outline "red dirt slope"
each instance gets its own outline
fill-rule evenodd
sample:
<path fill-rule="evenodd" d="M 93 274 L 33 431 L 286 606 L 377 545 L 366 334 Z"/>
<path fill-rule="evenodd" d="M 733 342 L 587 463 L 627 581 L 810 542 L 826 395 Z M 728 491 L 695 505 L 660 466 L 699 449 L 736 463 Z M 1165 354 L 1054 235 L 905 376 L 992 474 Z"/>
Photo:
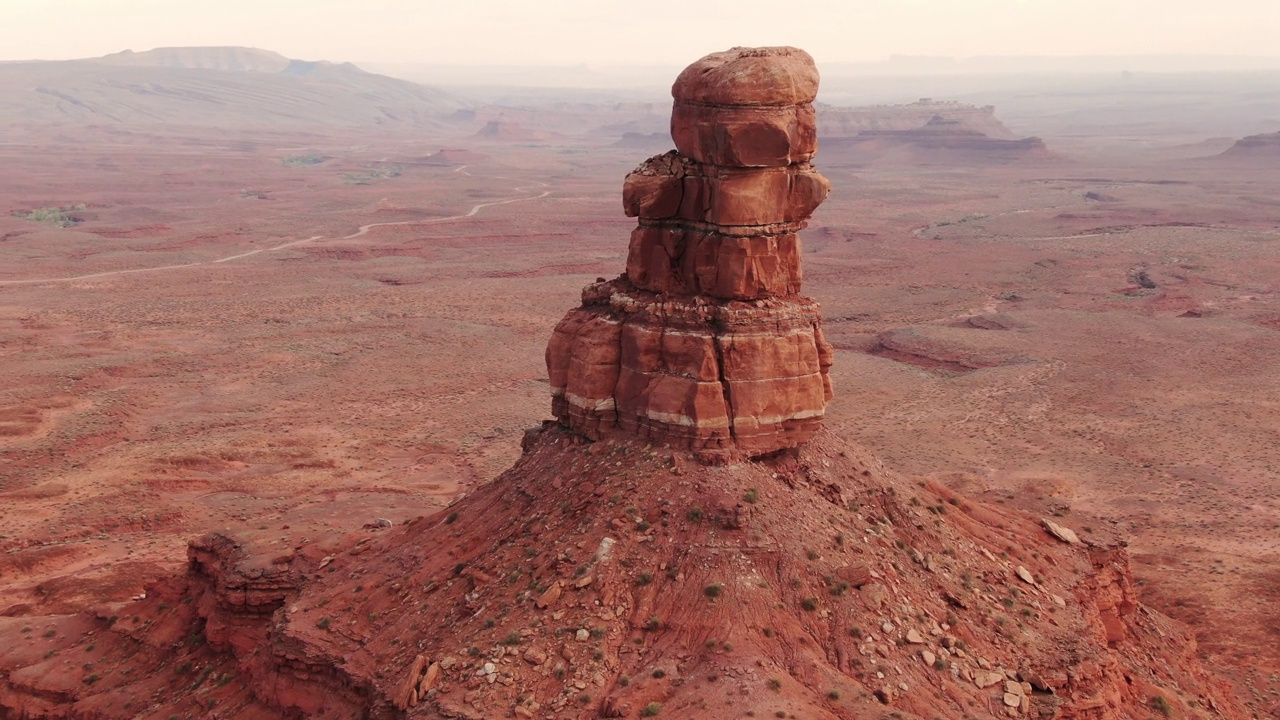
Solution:
<path fill-rule="evenodd" d="M 215 699 L 220 717 L 445 718 L 544 717 L 854 718 L 890 711 L 912 717 L 959 718 L 1002 713 L 1011 717 L 1146 718 L 1163 706 L 1175 717 L 1245 717 L 1244 712 L 1194 657 L 1194 642 L 1183 626 L 1138 604 L 1123 549 L 1060 542 L 1032 518 L 957 497 L 938 486 L 908 481 L 826 432 L 801 449 L 766 460 L 711 468 L 629 439 L 587 444 L 553 425 L 527 435 L 525 454 L 509 472 L 433 516 L 365 538 L 329 538 L 286 551 L 215 535 L 193 543 L 186 587 L 153 589 L 148 600 L 120 610 L 114 621 L 70 618 L 0 620 L 0 632 L 12 637 L 15 621 L 34 626 L 26 642 L 0 652 L 0 705 L 21 717 L 133 717 L 100 698 L 153 697 L 189 709 L 194 696 Z M 204 674 L 193 693 L 155 690 L 183 664 Z M 51 657 L 40 658 L 34 639 L 47 626 L 64 635 Z M 115 649 L 92 683 L 80 663 L 108 644 Z"/>

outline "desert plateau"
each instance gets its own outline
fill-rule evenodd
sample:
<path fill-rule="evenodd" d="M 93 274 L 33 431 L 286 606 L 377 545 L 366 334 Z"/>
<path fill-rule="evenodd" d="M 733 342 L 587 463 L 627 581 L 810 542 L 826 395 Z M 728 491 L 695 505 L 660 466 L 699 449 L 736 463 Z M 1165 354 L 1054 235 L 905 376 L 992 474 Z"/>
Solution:
<path fill-rule="evenodd" d="M 796 48 L 690 53 L 657 91 L 432 87 L 338 63 L 303 62 L 265 51 L 220 46 L 119 53 L 91 60 L 0 63 L 0 601 L 0 718 L 600 718 L 1280 718 L 1280 74 L 1094 77 L 1052 83 L 921 80 L 833 73 Z"/>

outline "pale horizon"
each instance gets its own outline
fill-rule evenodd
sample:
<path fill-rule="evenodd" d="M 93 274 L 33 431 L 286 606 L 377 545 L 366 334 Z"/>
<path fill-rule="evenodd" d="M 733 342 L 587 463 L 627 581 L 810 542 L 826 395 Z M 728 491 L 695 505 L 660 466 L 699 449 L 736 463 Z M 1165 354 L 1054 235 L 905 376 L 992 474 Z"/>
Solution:
<path fill-rule="evenodd" d="M 941 58 L 1193 57 L 1280 60 L 1273 40 L 1280 32 L 1280 4 L 1269 0 L 1223 0 L 1213 3 L 1185 0 L 871 0 L 856 3 L 827 0 L 797 0 L 784 4 L 755 0 L 687 2 L 656 0 L 642 7 L 635 3 L 552 0 L 536 3 L 476 0 L 464 7 L 406 0 L 185 0 L 181 3 L 138 0 L 6 0 L 0 16 L 0 61 L 57 60 L 96 57 L 121 51 L 186 46 L 245 46 L 274 51 L 292 58 L 373 64 L 409 64 L 482 67 L 651 67 L 682 66 L 694 57 L 736 45 L 792 45 L 806 49 L 821 63 L 879 63 L 894 57 Z"/>

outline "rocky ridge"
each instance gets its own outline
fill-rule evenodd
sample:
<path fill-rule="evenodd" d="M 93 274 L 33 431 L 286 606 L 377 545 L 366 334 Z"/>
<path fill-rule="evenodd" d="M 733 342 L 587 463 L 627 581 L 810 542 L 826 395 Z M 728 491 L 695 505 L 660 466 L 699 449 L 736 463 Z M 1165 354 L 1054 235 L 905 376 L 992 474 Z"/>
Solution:
<path fill-rule="evenodd" d="M 1243 137 L 1235 142 L 1232 147 L 1221 153 L 1219 157 L 1242 158 L 1253 158 L 1257 157 L 1270 158 L 1280 154 L 1280 132 L 1260 134 Z"/>
<path fill-rule="evenodd" d="M 996 117 L 994 106 L 978 106 L 957 102 L 922 99 L 916 102 L 902 105 L 884 105 L 861 107 L 841 107 L 819 104 L 817 110 L 818 131 L 822 138 L 851 137 L 865 132 L 910 131 L 923 127 L 936 118 L 990 138 L 1008 140 L 1016 139 L 1016 135 Z"/>

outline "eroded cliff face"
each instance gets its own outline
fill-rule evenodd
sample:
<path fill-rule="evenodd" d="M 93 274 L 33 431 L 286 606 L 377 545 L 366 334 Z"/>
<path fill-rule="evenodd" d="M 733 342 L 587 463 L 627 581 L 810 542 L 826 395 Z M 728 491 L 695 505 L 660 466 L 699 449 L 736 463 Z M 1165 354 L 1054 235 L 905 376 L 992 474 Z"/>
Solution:
<path fill-rule="evenodd" d="M 819 307 L 801 295 L 801 229 L 829 191 L 829 183 L 809 164 L 818 147 L 813 108 L 819 78 L 811 57 L 796 48 L 739 48 L 705 57 L 684 70 L 673 85 L 672 136 L 678 149 L 646 160 L 623 183 L 623 210 L 639 222 L 631 237 L 625 276 L 585 288 L 582 307 L 571 311 L 556 328 L 546 354 L 556 418 L 567 427 L 593 440 L 619 430 L 661 444 L 698 451 L 705 460 L 761 455 L 797 446 L 816 432 L 832 392 L 828 372 L 832 350 L 822 337 Z"/>

